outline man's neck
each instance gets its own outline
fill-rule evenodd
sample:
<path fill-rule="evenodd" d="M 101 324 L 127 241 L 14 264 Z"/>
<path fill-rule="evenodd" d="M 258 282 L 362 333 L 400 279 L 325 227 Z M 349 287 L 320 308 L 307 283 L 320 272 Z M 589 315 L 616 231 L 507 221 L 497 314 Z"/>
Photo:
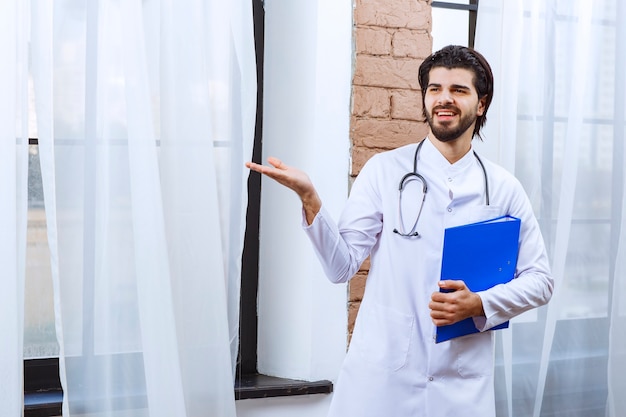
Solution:
<path fill-rule="evenodd" d="M 451 165 L 458 161 L 471 150 L 471 143 L 473 131 L 471 131 L 464 134 L 458 138 L 450 141 L 443 142 L 438 139 L 431 133 L 429 136 L 433 144 L 448 161 Z"/>

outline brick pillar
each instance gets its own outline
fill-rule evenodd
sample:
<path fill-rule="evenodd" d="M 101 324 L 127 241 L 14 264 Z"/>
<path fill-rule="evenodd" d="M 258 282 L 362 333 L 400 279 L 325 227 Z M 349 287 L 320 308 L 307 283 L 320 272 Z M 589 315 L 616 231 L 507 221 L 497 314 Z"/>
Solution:
<path fill-rule="evenodd" d="M 422 121 L 421 96 L 418 80 L 418 69 L 421 62 L 432 52 L 431 23 L 431 8 L 429 0 L 355 0 L 354 18 L 356 58 L 353 77 L 351 127 L 352 159 L 351 176 L 355 177 L 365 163 L 373 154 L 415 142 L 424 137 L 428 131 L 427 125 Z M 349 337 L 351 337 L 354 324 L 363 294 L 370 261 L 366 261 L 349 284 Z"/>

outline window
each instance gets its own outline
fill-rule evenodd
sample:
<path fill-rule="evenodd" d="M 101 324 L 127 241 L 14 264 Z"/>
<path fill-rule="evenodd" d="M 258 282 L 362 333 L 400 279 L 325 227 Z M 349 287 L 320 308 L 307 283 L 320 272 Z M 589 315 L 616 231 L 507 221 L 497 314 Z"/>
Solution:
<path fill-rule="evenodd" d="M 31 135 L 29 175 L 29 238 L 27 284 L 27 310 L 26 314 L 24 379 L 25 401 L 25 416 L 30 417 L 60 415 L 63 395 L 59 378 L 58 348 L 55 331 L 52 284 L 46 235 L 45 212 L 36 130 L 34 126 Z M 272 378 L 257 374 L 257 328 L 256 307 L 259 247 L 258 240 L 261 183 L 259 174 L 252 174 L 249 179 L 249 204 L 247 216 L 247 225 L 242 270 L 240 333 L 240 353 L 238 361 L 235 391 L 237 399 L 298 394 L 329 393 L 333 385 L 328 381 L 306 382 Z M 262 0 L 252 0 L 254 16 L 258 87 L 257 106 L 257 121 L 253 158 L 256 162 L 261 160 L 263 99 L 264 6 Z"/>
<path fill-rule="evenodd" d="M 33 122 L 29 127 L 29 149 L 28 172 L 28 210 L 25 290 L 24 333 L 24 367 L 25 417 L 32 417 L 61 415 L 62 392 L 59 377 L 58 357 L 59 351 L 55 330 L 52 282 L 46 223 L 42 180 L 36 127 Z"/>
<path fill-rule="evenodd" d="M 47 242 L 45 210 L 43 200 L 43 192 L 37 140 L 31 138 L 29 148 L 27 250 L 26 255 L 27 262 L 25 284 L 24 341 L 24 370 L 25 416 L 29 417 L 61 415 L 62 395 L 58 369 L 58 358 L 59 349 L 56 339 L 54 317 L 53 297 L 49 250 Z"/>
<path fill-rule="evenodd" d="M 447 45 L 452 44 L 468 46 L 473 48 L 477 16 L 478 0 L 451 0 L 447 1 L 432 1 L 432 26 L 433 48 L 434 51 L 438 50 Z"/>
<path fill-rule="evenodd" d="M 242 260 L 242 275 L 240 297 L 240 326 L 239 355 L 237 363 L 236 388 L 236 399 L 240 399 L 300 394 L 328 393 L 332 391 L 332 384 L 328 381 L 303 382 L 260 375 L 257 369 L 257 353 L 258 331 L 257 306 L 259 261 L 259 232 L 261 188 L 261 175 L 251 171 L 248 181 L 248 208 L 246 220 L 246 230 Z M 257 67 L 257 114 L 253 155 L 252 160 L 261 164 L 263 106 L 263 66 L 264 44 L 264 9 L 263 0 L 253 0 L 253 5 Z"/>
<path fill-rule="evenodd" d="M 519 61 L 524 67 L 520 74 L 502 70 L 505 77 L 501 108 L 508 109 L 516 106 L 517 116 L 511 127 L 517 132 L 515 141 L 501 140 L 510 146 L 511 152 L 503 158 L 524 186 L 535 209 L 553 264 L 553 270 L 559 295 L 544 309 L 538 310 L 536 319 L 516 323 L 512 337 L 508 379 L 514 387 L 522 381 L 537 380 L 542 392 L 531 390 L 525 394 L 513 387 L 513 398 L 503 388 L 496 397 L 504 400 L 497 406 L 504 415 L 513 403 L 513 412 L 528 415 L 539 412 L 543 415 L 604 415 L 613 405 L 610 391 L 616 391 L 614 375 L 621 359 L 615 350 L 614 330 L 619 328 L 620 318 L 618 311 L 620 274 L 623 258 L 620 254 L 623 215 L 624 147 L 623 53 L 619 40 L 624 33 L 619 22 L 623 13 L 622 2 L 608 0 L 585 9 L 577 6 L 589 3 L 526 4 L 515 12 L 493 9 L 493 20 L 490 26 L 481 26 L 481 43 L 493 53 L 496 65 Z M 507 33 L 516 35 L 490 43 L 490 34 L 482 29 L 516 21 Z M 505 378 L 505 361 L 498 358 L 496 387 L 499 377 Z M 514 39 L 520 43 L 508 48 L 499 48 Z M 534 346 L 522 340 L 539 340 Z M 584 91 L 584 101 L 575 95 Z M 487 10 L 481 18 L 492 18 Z M 504 96 L 514 97 L 510 102 Z"/>

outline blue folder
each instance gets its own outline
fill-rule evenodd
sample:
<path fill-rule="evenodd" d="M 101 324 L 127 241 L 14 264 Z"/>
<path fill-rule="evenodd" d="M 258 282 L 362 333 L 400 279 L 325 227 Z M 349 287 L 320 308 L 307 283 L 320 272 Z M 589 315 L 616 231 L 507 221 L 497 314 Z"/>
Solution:
<path fill-rule="evenodd" d="M 484 291 L 496 285 L 508 282 L 514 278 L 519 248 L 520 219 L 508 215 L 484 221 L 445 229 L 442 261 L 441 280 L 463 280 L 469 289 L 474 292 Z M 436 338 L 437 343 L 445 341 L 458 337 L 480 332 L 475 326 L 472 317 L 453 324 L 437 327 Z M 489 330 L 508 328 L 508 321 Z"/>

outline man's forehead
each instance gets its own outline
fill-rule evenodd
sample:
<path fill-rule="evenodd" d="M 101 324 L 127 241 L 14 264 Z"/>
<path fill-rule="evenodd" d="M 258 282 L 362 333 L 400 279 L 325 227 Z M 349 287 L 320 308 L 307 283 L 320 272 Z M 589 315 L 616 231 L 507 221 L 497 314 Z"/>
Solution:
<path fill-rule="evenodd" d="M 469 87 L 473 87 L 474 74 L 471 70 L 464 68 L 433 67 L 429 73 L 429 84 L 453 84 L 466 85 Z"/>

